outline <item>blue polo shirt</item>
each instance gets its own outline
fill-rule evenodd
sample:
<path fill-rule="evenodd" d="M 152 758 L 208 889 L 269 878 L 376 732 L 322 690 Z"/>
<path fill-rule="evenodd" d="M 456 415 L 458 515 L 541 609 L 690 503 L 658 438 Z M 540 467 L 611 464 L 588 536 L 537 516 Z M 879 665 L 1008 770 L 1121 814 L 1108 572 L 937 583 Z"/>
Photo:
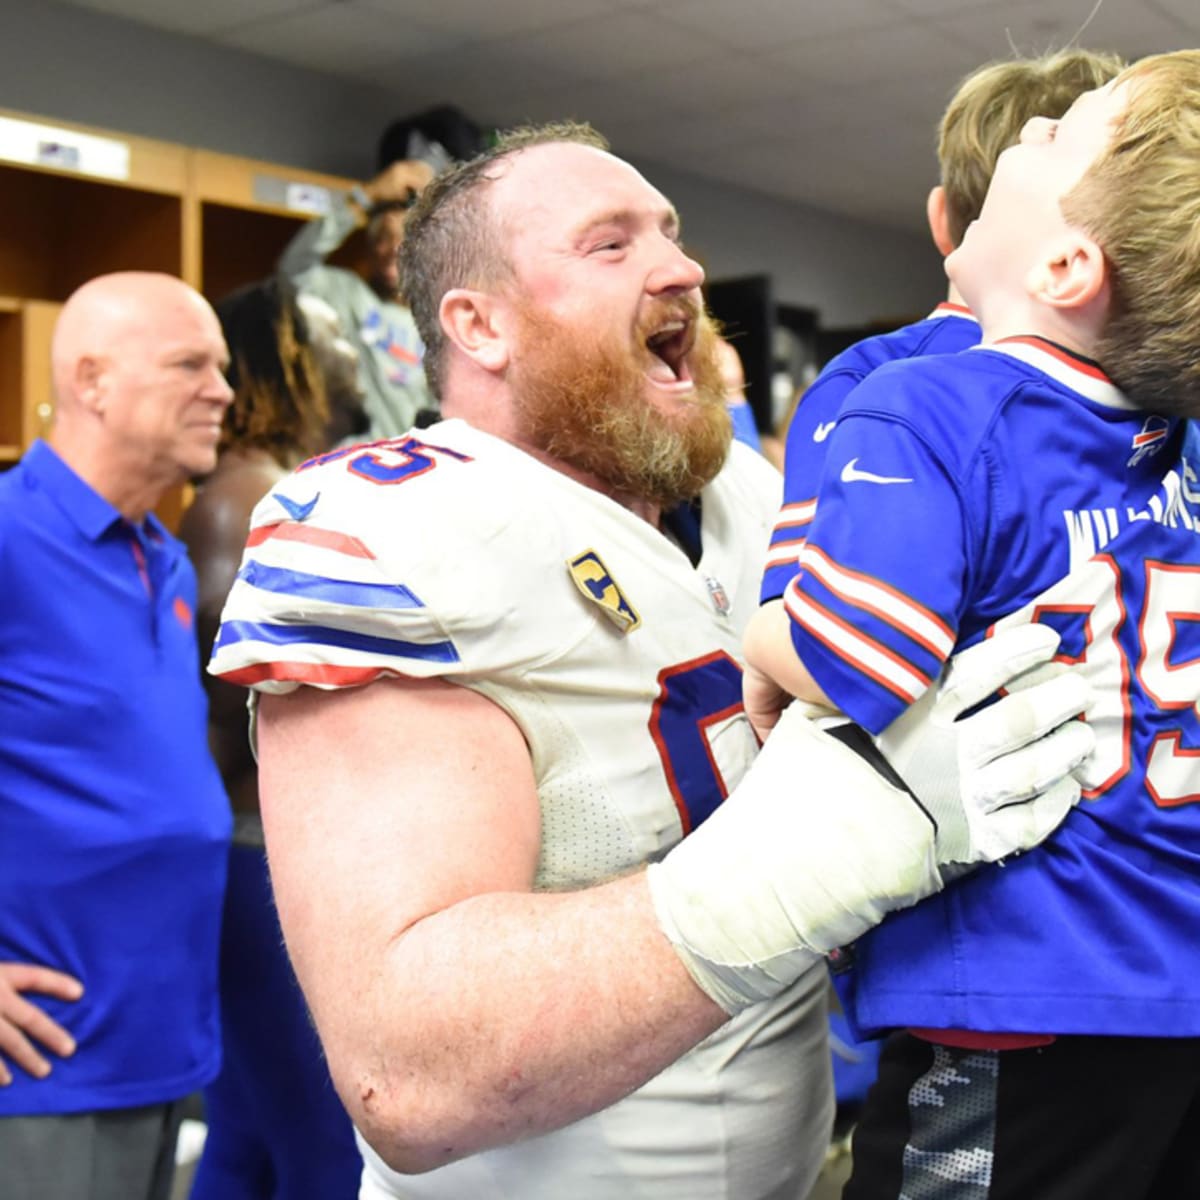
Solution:
<path fill-rule="evenodd" d="M 164 1102 L 190 1093 L 213 1078 L 219 1065 L 217 982 L 218 941 L 230 820 L 229 806 L 207 746 L 206 709 L 193 624 L 197 581 L 183 548 L 153 516 L 136 528 L 69 468 L 47 444 L 36 442 L 17 466 L 0 476 L 0 961 L 33 962 L 67 971 L 82 980 L 86 994 L 74 1003 L 26 993 L 74 1036 L 78 1049 L 68 1060 L 47 1053 L 53 1073 L 38 1081 L 14 1065 L 12 1086 L 0 1089 L 0 1116 L 87 1111 Z"/>

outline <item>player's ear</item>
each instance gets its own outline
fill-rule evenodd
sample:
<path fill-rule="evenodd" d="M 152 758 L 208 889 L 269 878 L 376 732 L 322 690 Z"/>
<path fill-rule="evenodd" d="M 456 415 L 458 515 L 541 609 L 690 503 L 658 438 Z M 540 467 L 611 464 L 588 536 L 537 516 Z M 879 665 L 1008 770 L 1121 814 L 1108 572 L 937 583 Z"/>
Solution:
<path fill-rule="evenodd" d="M 439 319 L 445 335 L 460 351 L 485 370 L 492 372 L 503 371 L 508 364 L 510 349 L 503 322 L 498 317 L 497 298 L 489 293 L 465 288 L 449 290 L 443 297 L 439 309 Z"/>
<path fill-rule="evenodd" d="M 940 184 L 931 189 L 927 199 L 927 218 L 931 235 L 935 245 L 945 259 L 955 248 L 955 242 L 951 236 L 947 209 L 945 189 Z"/>
<path fill-rule="evenodd" d="M 1061 309 L 1084 309 L 1108 293 L 1109 267 L 1102 250 L 1092 238 L 1080 230 L 1070 230 L 1050 246 L 1039 264 L 1030 274 L 1026 284 L 1034 299 L 1052 308 Z"/>

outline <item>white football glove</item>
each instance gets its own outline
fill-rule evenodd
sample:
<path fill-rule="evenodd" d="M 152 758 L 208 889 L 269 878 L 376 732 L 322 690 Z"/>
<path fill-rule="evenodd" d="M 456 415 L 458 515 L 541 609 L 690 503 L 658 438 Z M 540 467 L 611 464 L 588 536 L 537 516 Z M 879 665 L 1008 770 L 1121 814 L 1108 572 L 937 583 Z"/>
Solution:
<path fill-rule="evenodd" d="M 932 788 L 923 808 L 905 788 L 811 720 L 800 703 L 790 705 L 745 778 L 707 821 L 647 871 L 658 921 L 700 988 L 730 1014 L 779 992 L 829 951 L 851 942 L 893 910 L 906 907 L 941 889 L 943 868 L 957 863 L 990 861 L 1038 843 L 1061 821 L 1080 791 L 1069 775 L 1091 748 L 1090 732 L 1063 737 L 1057 727 L 1083 712 L 1091 698 L 1081 680 L 1067 685 L 1074 695 L 1064 696 L 1060 680 L 1044 681 L 957 722 L 951 716 L 1051 659 L 1058 636 L 1024 634 L 1014 642 L 1008 630 L 994 637 L 990 654 L 956 657 L 937 721 L 915 722 L 894 737 L 892 749 Z M 954 798 L 959 773 L 965 800 Z"/>
<path fill-rule="evenodd" d="M 1072 718 L 1088 710 L 1092 692 L 1081 674 L 1051 660 L 1060 638 L 1048 625 L 1030 624 L 1007 629 L 953 657 L 939 682 L 877 737 L 876 744 L 937 824 L 937 856 L 946 876 L 957 875 L 959 867 L 994 861 L 1041 842 L 1063 819 L 1080 797 L 1080 785 L 1070 773 L 1093 751 L 1096 740 L 1091 726 Z M 1003 688 L 1012 693 L 965 720 L 961 715 Z"/>

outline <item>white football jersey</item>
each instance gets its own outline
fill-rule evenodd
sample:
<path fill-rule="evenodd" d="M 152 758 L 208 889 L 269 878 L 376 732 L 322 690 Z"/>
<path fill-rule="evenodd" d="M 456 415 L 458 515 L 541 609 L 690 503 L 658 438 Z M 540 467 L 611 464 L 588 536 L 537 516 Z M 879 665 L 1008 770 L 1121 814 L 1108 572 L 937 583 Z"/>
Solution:
<path fill-rule="evenodd" d="M 756 605 L 761 568 L 780 497 L 780 477 L 764 460 L 735 442 L 728 465 L 702 495 L 700 563 L 624 507 L 463 422 L 448 421 L 404 438 L 323 456 L 284 479 L 256 508 L 242 570 L 228 599 L 210 670 L 224 678 L 261 690 L 360 685 L 385 675 L 440 676 L 483 693 L 513 717 L 530 747 L 543 815 L 537 888 L 586 887 L 661 856 L 720 803 L 751 763 L 758 747 L 741 705 L 741 633 Z M 812 1184 L 828 1141 L 832 1106 L 824 1012 L 824 971 L 817 968 L 779 1000 L 748 1010 L 627 1099 L 568 1128 L 414 1177 L 396 1176 L 365 1147 L 364 1196 L 613 1200 L 644 1196 L 664 1200 L 801 1200 Z"/>

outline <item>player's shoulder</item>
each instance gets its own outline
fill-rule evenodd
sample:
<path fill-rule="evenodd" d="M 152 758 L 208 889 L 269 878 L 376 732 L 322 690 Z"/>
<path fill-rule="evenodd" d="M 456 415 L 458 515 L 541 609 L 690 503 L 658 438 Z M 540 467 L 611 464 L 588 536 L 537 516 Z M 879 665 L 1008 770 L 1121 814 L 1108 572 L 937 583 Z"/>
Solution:
<path fill-rule="evenodd" d="M 388 542 L 401 534 L 408 541 L 440 541 L 470 532 L 472 539 L 510 518 L 519 505 L 520 473 L 508 463 L 503 444 L 459 422 L 446 422 L 398 437 L 342 448 L 309 460 L 277 483 L 255 508 L 250 528 L 289 521 L 315 528 L 352 528 L 365 543 Z"/>
<path fill-rule="evenodd" d="M 899 356 L 892 335 L 880 333 L 861 339 L 837 353 L 824 365 L 809 390 L 819 389 L 835 377 L 846 376 L 855 381 L 863 379 L 880 365 Z"/>
<path fill-rule="evenodd" d="M 329 676 L 329 664 L 356 683 L 385 672 L 415 675 L 488 671 L 499 663 L 534 662 L 553 652 L 571 633 L 545 596 L 549 568 L 564 573 L 561 528 L 581 502 L 560 490 L 581 486 L 536 462 L 520 450 L 458 422 L 446 422 L 411 434 L 322 456 L 283 479 L 256 508 L 238 579 L 227 601 L 214 669 L 236 681 L 270 679 L 284 687 Z"/>
<path fill-rule="evenodd" d="M 852 429 L 859 429 L 858 438 L 873 438 L 879 435 L 871 431 L 881 422 L 903 428 L 916 437 L 956 473 L 975 460 L 979 451 L 989 443 L 1016 390 L 1022 386 L 1021 378 L 975 347 L 960 352 L 903 359 L 883 366 L 861 383 L 848 397 L 839 416 L 838 428 L 843 447 Z"/>
<path fill-rule="evenodd" d="M 978 340 L 980 331 L 974 321 L 938 313 L 907 324 L 862 338 L 832 358 L 822 370 L 822 376 L 843 372 L 857 375 L 861 379 L 888 363 L 926 354 L 966 348 Z"/>
<path fill-rule="evenodd" d="M 979 323 L 969 311 L 956 305 L 942 305 L 928 318 L 912 327 L 911 334 L 914 344 L 913 357 L 957 353 L 978 345 L 983 334 Z"/>
<path fill-rule="evenodd" d="M 453 612 L 515 607 L 527 603 L 543 572 L 556 564 L 568 524 L 597 515 L 587 505 L 603 499 L 506 442 L 459 421 L 445 421 L 400 437 L 356 447 L 314 460 L 280 482 L 254 511 L 248 552 L 275 565 L 319 572 L 404 586 L 422 596 L 430 611 Z"/>
<path fill-rule="evenodd" d="M 952 353 L 925 355 L 896 360 L 882 365 L 857 387 L 847 401 L 844 414 L 866 410 L 939 419 L 943 414 L 929 407 L 930 401 L 953 403 L 970 408 L 989 407 L 1002 402 L 1003 396 L 1016 380 L 1005 364 L 972 346 Z"/>

